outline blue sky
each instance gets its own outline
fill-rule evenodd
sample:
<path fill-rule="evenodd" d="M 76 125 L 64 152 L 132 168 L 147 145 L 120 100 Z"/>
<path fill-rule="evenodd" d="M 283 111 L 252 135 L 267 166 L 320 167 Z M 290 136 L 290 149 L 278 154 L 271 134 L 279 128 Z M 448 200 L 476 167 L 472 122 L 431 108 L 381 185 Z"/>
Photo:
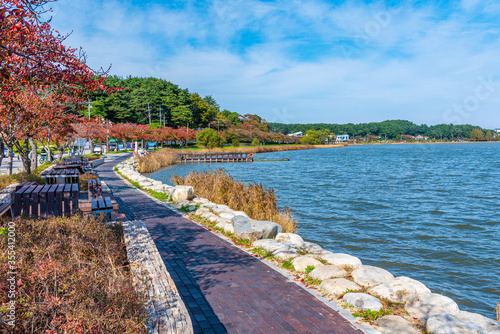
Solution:
<path fill-rule="evenodd" d="M 492 0 L 434 1 L 345 1 L 297 0 L 259 1 L 255 0 L 169 1 L 60 0 L 52 5 L 52 26 L 63 33 L 74 31 L 65 44 L 74 47 L 82 47 L 87 52 L 89 65 L 95 69 L 112 65 L 110 74 L 161 77 L 201 95 L 212 95 L 222 107 L 242 114 L 255 112 L 270 121 L 290 123 L 326 122 L 337 123 L 382 121 L 388 119 L 406 119 L 418 123 L 436 124 L 440 123 L 473 124 L 488 128 L 500 128 L 500 3 Z"/>

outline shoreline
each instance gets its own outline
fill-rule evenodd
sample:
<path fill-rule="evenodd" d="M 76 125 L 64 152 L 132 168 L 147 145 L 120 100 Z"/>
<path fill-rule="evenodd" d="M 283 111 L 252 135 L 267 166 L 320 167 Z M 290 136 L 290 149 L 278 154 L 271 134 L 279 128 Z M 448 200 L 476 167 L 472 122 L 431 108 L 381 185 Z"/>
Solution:
<path fill-rule="evenodd" d="M 411 145 L 432 144 L 481 144 L 496 143 L 500 143 L 500 141 L 489 141 L 473 142 L 466 141 L 462 142 L 414 142 L 402 143 L 398 142 L 392 143 L 361 143 L 347 144 L 350 146 L 361 146 L 380 145 Z"/>
<path fill-rule="evenodd" d="M 380 303 L 403 302 L 397 298 L 407 298 L 403 309 L 397 307 L 397 313 L 408 312 L 407 316 L 399 317 L 398 321 L 406 321 L 411 327 L 412 318 L 418 318 L 417 328 L 424 328 L 432 332 L 434 324 L 442 314 L 449 315 L 448 325 L 467 319 L 466 323 L 472 326 L 479 326 L 475 321 L 480 318 L 482 324 L 488 323 L 491 328 L 500 330 L 500 323 L 479 314 L 461 311 L 456 303 L 447 297 L 432 292 L 421 283 L 406 277 L 394 278 L 391 273 L 381 268 L 362 265 L 361 260 L 348 254 L 334 253 L 323 250 L 319 245 L 305 242 L 299 235 L 291 233 L 283 233 L 287 235 L 284 240 L 279 239 L 277 235 L 272 239 L 260 239 L 251 244 L 257 251 L 256 255 L 260 258 L 275 261 L 286 270 L 302 266 L 302 270 L 297 271 L 293 269 L 287 273 L 292 275 L 306 287 L 319 291 L 327 291 L 326 296 L 339 304 L 346 302 L 345 295 L 338 296 L 342 291 L 351 290 L 357 290 L 362 293 L 354 293 L 364 298 L 376 298 Z M 215 233 L 220 232 L 234 231 L 235 222 L 227 220 L 228 215 L 222 217 L 221 213 L 230 213 L 232 210 L 226 206 L 196 198 L 192 200 L 181 200 L 177 206 L 181 209 L 198 206 L 192 217 Z M 328 278 L 323 282 L 314 281 L 309 274 L 326 264 L 321 261 L 327 261 L 326 266 L 336 266 L 347 273 L 333 278 Z M 309 261 L 313 267 L 313 271 L 303 271 L 309 266 L 300 265 L 300 261 Z M 357 315 L 357 323 L 366 317 L 366 313 L 356 311 L 352 314 Z M 295 244 L 295 248 L 289 245 L 283 250 L 283 242 Z M 332 281 L 343 280 L 343 288 L 339 288 L 337 282 Z M 231 210 L 218 212 L 218 206 Z M 424 312 L 421 308 L 434 310 L 434 313 Z M 305 249 L 296 244 L 307 245 Z M 372 296 L 383 296 L 378 298 Z"/>

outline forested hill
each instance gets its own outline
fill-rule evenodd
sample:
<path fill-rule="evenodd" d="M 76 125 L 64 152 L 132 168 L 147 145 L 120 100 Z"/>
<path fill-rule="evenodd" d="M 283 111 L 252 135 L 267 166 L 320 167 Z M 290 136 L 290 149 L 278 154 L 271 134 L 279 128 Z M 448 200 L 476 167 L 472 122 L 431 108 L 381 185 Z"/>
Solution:
<path fill-rule="evenodd" d="M 201 97 L 198 93 L 191 93 L 186 89 L 182 89 L 177 85 L 165 80 L 156 78 L 145 78 L 131 77 L 123 78 L 115 76 L 107 77 L 106 86 L 118 89 L 111 94 L 105 93 L 92 96 L 91 100 L 92 104 L 91 115 L 102 117 L 116 123 L 122 123 L 129 122 L 139 124 L 150 124 L 149 113 L 151 114 L 151 124 L 159 125 L 161 115 L 162 125 L 174 127 L 184 127 L 188 125 L 194 128 L 208 126 L 210 122 L 225 121 L 235 125 L 239 125 L 238 113 L 222 110 L 215 100 L 210 96 Z"/>
<path fill-rule="evenodd" d="M 362 123 L 356 124 L 351 123 L 345 124 L 331 124 L 325 123 L 303 124 L 293 124 L 269 123 L 270 131 L 281 132 L 285 134 L 294 133 L 301 131 L 305 133 L 308 130 L 317 130 L 326 129 L 336 134 L 348 134 L 351 136 L 365 136 L 369 135 L 385 137 L 389 139 L 393 139 L 400 135 L 411 135 L 413 136 L 420 135 L 438 139 L 443 138 L 469 138 L 471 133 L 478 126 L 468 125 L 464 125 L 442 124 L 430 126 L 424 125 L 418 125 L 409 121 L 401 120 L 389 120 L 381 122 Z M 483 130 L 485 135 L 487 130 Z"/>

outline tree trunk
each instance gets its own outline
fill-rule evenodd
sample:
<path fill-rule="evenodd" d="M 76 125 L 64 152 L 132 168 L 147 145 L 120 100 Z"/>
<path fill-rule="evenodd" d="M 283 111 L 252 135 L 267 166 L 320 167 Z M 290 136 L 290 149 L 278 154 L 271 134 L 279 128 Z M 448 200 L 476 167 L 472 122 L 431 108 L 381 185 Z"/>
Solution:
<path fill-rule="evenodd" d="M 8 151 L 7 156 L 8 154 L 8 166 L 7 164 L 8 170 L 8 175 L 12 175 L 13 171 L 13 145 L 11 144 L 9 145 L 7 145 Z"/>
<path fill-rule="evenodd" d="M 57 160 L 60 161 L 62 160 L 64 152 L 64 147 L 65 149 L 64 145 L 60 146 L 58 144 L 57 148 L 59 152 L 59 156 Z"/>
<path fill-rule="evenodd" d="M 0 166 L 1 166 L 3 161 L 4 155 L 4 143 L 2 139 L 0 137 Z"/>
<path fill-rule="evenodd" d="M 31 174 L 31 162 L 29 158 L 29 143 L 27 139 L 27 137 L 24 141 L 23 146 L 21 146 L 18 140 L 15 144 L 18 151 L 18 153 L 22 161 L 23 167 L 23 172 L 27 174 Z"/>
<path fill-rule="evenodd" d="M 91 155 L 94 151 L 94 144 L 92 140 L 90 140 L 90 144 L 89 147 L 90 149 L 90 153 Z"/>
<path fill-rule="evenodd" d="M 31 147 L 31 165 L 32 169 L 36 171 L 38 166 L 37 147 L 36 145 L 33 137 L 28 137 L 29 143 Z"/>

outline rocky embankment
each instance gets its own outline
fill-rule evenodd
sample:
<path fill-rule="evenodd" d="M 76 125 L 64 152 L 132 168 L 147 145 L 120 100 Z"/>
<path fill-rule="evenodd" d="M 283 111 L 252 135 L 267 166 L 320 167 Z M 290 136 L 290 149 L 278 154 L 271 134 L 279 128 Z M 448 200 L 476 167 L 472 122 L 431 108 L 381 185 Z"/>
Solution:
<path fill-rule="evenodd" d="M 279 263 L 284 270 L 291 272 L 307 286 L 321 292 L 324 296 L 336 301 L 340 306 L 350 310 L 359 322 L 364 321 L 369 328 L 366 333 L 420 333 L 424 330 L 428 333 L 473 334 L 500 334 L 500 323 L 479 314 L 461 311 L 456 303 L 448 297 L 432 292 L 422 283 L 408 277 L 395 277 L 388 271 L 374 266 L 364 265 L 359 258 L 343 253 L 337 253 L 326 250 L 317 244 L 304 241 L 300 235 L 291 233 L 283 233 L 282 227 L 274 222 L 251 220 L 245 212 L 235 211 L 227 206 L 213 203 L 206 199 L 195 196 L 195 190 L 188 186 L 170 186 L 144 176 L 137 171 L 137 163 L 132 158 L 117 165 L 117 169 L 123 176 L 137 183 L 145 189 L 167 194 L 174 203 L 174 207 L 182 209 L 215 224 L 216 229 L 251 241 L 252 253 L 265 254 L 264 258 Z"/>

